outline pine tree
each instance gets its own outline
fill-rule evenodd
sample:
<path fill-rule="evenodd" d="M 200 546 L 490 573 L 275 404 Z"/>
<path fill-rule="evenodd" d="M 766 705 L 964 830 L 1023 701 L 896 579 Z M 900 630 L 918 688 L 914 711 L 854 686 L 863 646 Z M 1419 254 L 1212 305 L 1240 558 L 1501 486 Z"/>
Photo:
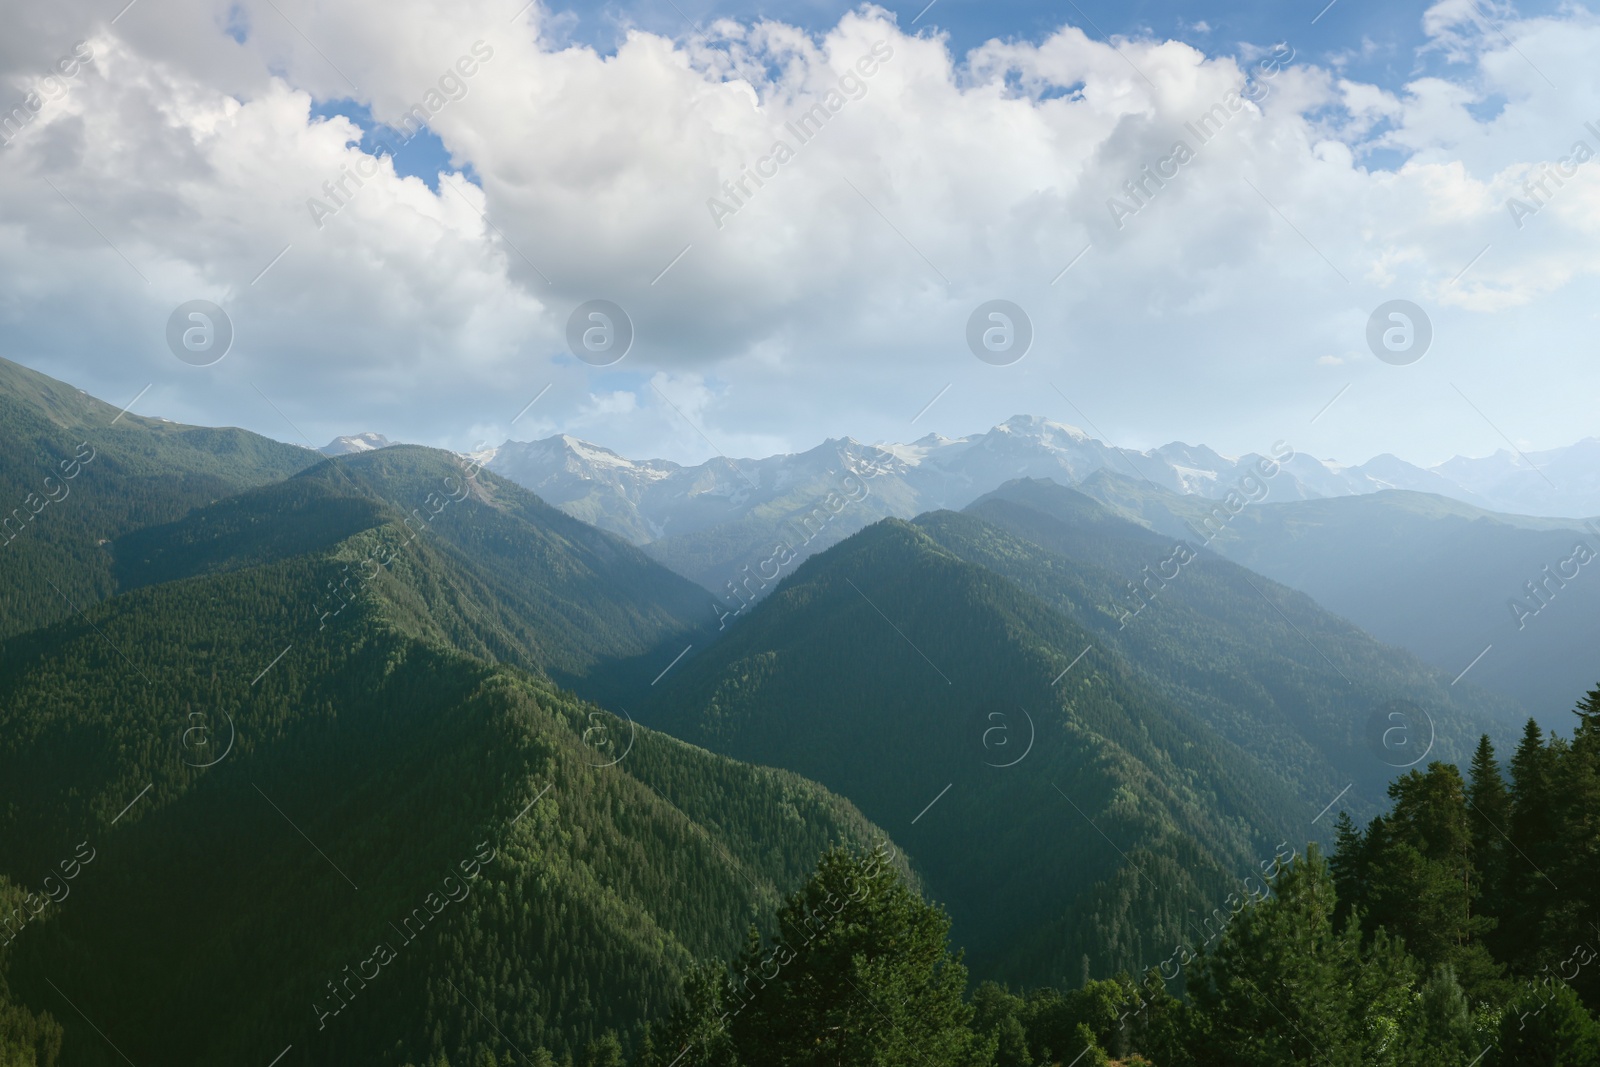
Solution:
<path fill-rule="evenodd" d="M 1481 942 L 1495 924 L 1493 918 L 1479 913 L 1476 907 L 1482 881 L 1473 864 L 1474 836 L 1464 783 L 1454 765 L 1435 762 L 1424 772 L 1413 770 L 1390 785 L 1389 793 L 1395 804 L 1379 841 L 1370 839 L 1367 898 L 1369 927 L 1380 926 L 1403 939 L 1407 948 L 1427 968 L 1448 964 L 1472 994 L 1481 995 L 1499 976 L 1500 969 Z"/>
<path fill-rule="evenodd" d="M 994 1046 L 969 1030 L 972 1010 L 963 1000 L 967 970 L 948 946 L 949 919 L 941 910 L 923 902 L 892 867 L 838 848 L 823 856 L 813 877 L 780 908 L 777 936 L 764 952 L 748 950 L 737 963 L 725 1003 L 739 1062 L 767 1067 L 892 1067 L 919 1062 L 934 1067 L 979 1067 L 990 1062 Z"/>
<path fill-rule="evenodd" d="M 1560 981 L 1529 986 L 1507 1007 L 1500 1022 L 1496 1067 L 1524 1067 L 1535 1064 L 1557 1067 L 1586 1067 L 1600 1062 L 1600 1026 L 1583 1006 L 1572 989 Z"/>
<path fill-rule="evenodd" d="M 1565 890 L 1555 899 L 1546 929 L 1552 939 L 1545 947 L 1558 961 L 1572 952 L 1575 940 L 1595 944 L 1591 935 L 1600 934 L 1600 928 L 1594 925 L 1600 914 L 1600 829 L 1600 686 L 1586 694 L 1575 709 L 1581 720 L 1556 772 L 1556 795 L 1560 804 L 1557 814 L 1560 844 L 1550 877 Z M 1586 1004 L 1600 1004 L 1600 969 L 1591 965 L 1566 978 Z"/>
<path fill-rule="evenodd" d="M 1471 762 L 1468 799 L 1471 816 L 1473 866 L 1477 869 L 1483 891 L 1482 907 L 1497 915 L 1503 909 L 1499 894 L 1505 882 L 1507 855 L 1507 829 L 1510 823 L 1511 799 L 1492 745 L 1487 735 L 1482 735 Z"/>
<path fill-rule="evenodd" d="M 1593 723 L 1600 718 L 1600 685 L 1588 691 L 1573 710 L 1574 714 L 1578 716 L 1586 723 Z"/>
<path fill-rule="evenodd" d="M 1335 893 L 1327 865 L 1314 844 L 1275 878 L 1272 897 L 1239 913 L 1215 949 L 1197 959 L 1189 986 L 1193 1002 L 1193 1044 L 1197 1064 L 1245 1067 L 1272 1067 L 1301 1062 L 1354 1067 L 1396 1030 L 1414 980 L 1410 963 L 1385 935 L 1378 934 L 1371 949 L 1363 954 L 1359 931 L 1352 922 L 1339 930 L 1334 923 Z"/>
<path fill-rule="evenodd" d="M 1559 857 L 1556 822 L 1557 797 L 1555 766 L 1565 748 L 1554 736 L 1548 746 L 1539 725 L 1530 718 L 1511 761 L 1512 796 L 1508 852 L 1499 897 L 1503 908 L 1500 927 L 1491 940 L 1497 956 L 1510 965 L 1514 973 L 1528 974 L 1535 970 L 1548 925 L 1545 918 L 1559 901 L 1550 873 Z"/>
<path fill-rule="evenodd" d="M 1367 864 L 1367 834 L 1357 827 L 1347 811 L 1341 811 L 1335 823 L 1335 851 L 1328 861 L 1338 901 L 1335 917 L 1336 922 L 1342 924 L 1350 918 L 1358 904 L 1364 904 L 1367 898 L 1366 872 Z"/>
<path fill-rule="evenodd" d="M 1402 1037 L 1396 1060 L 1405 1067 L 1465 1067 L 1481 1051 L 1483 1043 L 1477 1039 L 1470 1005 L 1466 994 L 1448 966 L 1441 966 L 1422 987 L 1413 1009 L 1402 1028 Z"/>
<path fill-rule="evenodd" d="M 638 1050 L 632 1062 L 632 1067 L 664 1067 L 663 1062 L 658 1059 L 655 1047 L 655 1037 L 656 1029 L 652 1024 L 647 1022 L 643 1029 Z"/>
<path fill-rule="evenodd" d="M 692 968 L 684 977 L 679 1003 L 663 1028 L 659 1055 L 680 1067 L 735 1067 L 738 1061 L 733 1051 L 732 1036 L 728 1027 L 728 1014 L 724 1009 L 724 994 L 727 983 L 721 963 L 703 963 Z"/>
<path fill-rule="evenodd" d="M 626 1067 L 620 1040 L 614 1031 L 608 1030 L 602 1037 L 587 1044 L 583 1059 L 583 1067 Z"/>
<path fill-rule="evenodd" d="M 1111 1061 L 1108 1055 L 1099 1044 L 1093 1032 L 1087 1023 L 1078 1023 L 1066 1054 L 1071 1058 L 1066 1061 L 1084 1067 L 1109 1067 Z"/>
<path fill-rule="evenodd" d="M 996 1048 L 994 1067 L 1033 1067 L 1034 1060 L 1028 1049 L 1027 1036 L 1021 1017 L 1024 1009 L 1024 1001 L 993 982 L 984 982 L 977 989 L 972 999 L 973 1013 L 972 1029 L 978 1034 L 994 1041 Z"/>
<path fill-rule="evenodd" d="M 1186 1004 L 1169 993 L 1158 967 L 1151 967 L 1136 991 L 1137 998 L 1128 1008 L 1126 1034 L 1129 1047 L 1151 1055 L 1162 1067 L 1191 1067 L 1195 1062 L 1192 1052 L 1194 1042 L 1190 1038 L 1190 1014 Z M 1131 1057 L 1125 1062 L 1136 1062 Z"/>

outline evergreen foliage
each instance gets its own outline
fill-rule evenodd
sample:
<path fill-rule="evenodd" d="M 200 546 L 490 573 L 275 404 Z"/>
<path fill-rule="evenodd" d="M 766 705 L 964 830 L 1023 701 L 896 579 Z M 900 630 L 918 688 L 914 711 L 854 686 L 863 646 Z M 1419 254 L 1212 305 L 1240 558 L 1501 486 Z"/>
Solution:
<path fill-rule="evenodd" d="M 1169 700 L 1191 712 L 1260 763 L 1259 774 L 1276 778 L 1311 801 L 1353 786 L 1343 803 L 1371 815 L 1377 810 L 1393 768 L 1375 757 L 1369 723 L 1372 711 L 1395 699 L 1410 700 L 1433 717 L 1430 758 L 1464 761 L 1481 732 L 1509 741 L 1522 717 L 1509 702 L 1461 684 L 1402 650 L 1384 644 L 1305 597 L 1223 558 L 1187 527 L 1180 538 L 1193 557 L 1173 556 L 1179 538 L 1160 534 L 1121 517 L 1088 496 L 1048 481 L 1021 479 L 985 495 L 960 513 L 932 512 L 915 523 L 956 555 L 1004 575 L 1084 627 L 1098 643 L 1114 650 Z"/>
<path fill-rule="evenodd" d="M 1504 769 L 1486 732 L 1466 774 L 1438 761 L 1387 782 L 1388 809 L 1363 825 L 1341 813 L 1330 859 L 1314 845 L 1240 900 L 1237 877 L 1304 824 L 1290 814 L 1312 754 L 1347 745 L 1350 696 L 1237 586 L 1245 573 L 1219 565 L 1193 588 L 1219 600 L 1208 620 L 1183 590 L 1119 639 L 1101 609 L 1107 575 L 1151 546 L 1103 508 L 1036 487 L 1012 487 L 965 514 L 878 524 L 802 565 L 771 598 L 653 690 L 651 683 L 684 646 L 710 639 L 707 596 L 629 547 L 445 452 L 405 446 L 333 460 L 245 433 L 144 420 L 0 360 L 0 487 L 28 509 L 0 556 L 8 597 L 0 628 L 0 1066 L 255 1063 L 446 1067 L 1060 1067 L 1600 1065 L 1600 686 L 1580 699 L 1571 738 L 1528 724 Z M 1422 692 L 1438 680 L 1288 597 L 1282 607 L 1373 690 Z M 1462 697 L 1441 748 L 1466 760 L 1464 725 L 1498 710 Z M 1236 735 L 1263 725 L 1287 732 L 1254 748 Z M 632 721 L 628 708 L 717 753 Z"/>
<path fill-rule="evenodd" d="M 887 519 L 802 564 L 791 578 L 712 647 L 661 684 L 646 721 L 735 758 L 792 769 L 848 797 L 915 855 L 931 894 L 946 906 L 978 976 L 1039 983 L 1077 975 L 1085 955 L 1097 975 L 1144 965 L 1188 934 L 1184 915 L 1208 910 L 1235 885 L 1229 871 L 1245 868 L 1289 834 L 1290 796 L 1206 726 L 1167 701 L 1082 629 L 995 573 L 957 558 L 912 524 Z M 924 816 L 917 813 L 947 785 L 951 788 Z"/>
<path fill-rule="evenodd" d="M 566 693 L 541 676 L 467 655 L 449 640 L 451 616 L 483 618 L 483 606 L 440 595 L 429 579 L 455 572 L 432 548 L 416 546 L 354 596 L 335 624 L 322 627 L 307 605 L 382 532 L 366 531 L 316 552 L 144 586 L 89 609 L 84 616 L 0 644 L 0 875 L 42 900 L 52 873 L 84 841 L 95 853 L 62 896 L 16 932 L 4 962 L 12 1001 L 1 1032 L 75 1065 L 122 1062 L 85 1015 L 137 1063 L 248 1062 L 293 1044 L 283 1063 L 473 1063 L 540 1048 L 581 1061 L 632 1052 L 645 1020 L 662 1014 L 692 959 L 736 950 L 746 924 L 771 921 L 770 910 L 832 843 L 867 847 L 884 838 L 849 803 L 790 773 L 741 764 L 670 739 Z"/>

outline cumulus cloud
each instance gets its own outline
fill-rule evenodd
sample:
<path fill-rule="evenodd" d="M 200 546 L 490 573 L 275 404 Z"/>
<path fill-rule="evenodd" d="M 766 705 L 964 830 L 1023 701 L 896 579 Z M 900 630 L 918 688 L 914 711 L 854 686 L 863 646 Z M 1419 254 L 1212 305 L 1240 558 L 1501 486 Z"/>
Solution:
<path fill-rule="evenodd" d="M 1599 20 L 1582 7 L 1531 20 L 1485 5 L 1443 0 L 1423 16 L 1430 46 L 1449 67 L 1393 86 L 1356 83 L 1303 42 L 1256 42 L 1225 56 L 1151 36 L 1105 42 L 1067 25 L 1038 41 L 994 41 L 958 56 L 937 33 L 906 34 L 887 10 L 862 5 L 820 36 L 772 21 L 719 21 L 676 40 L 632 30 L 609 55 L 568 42 L 570 28 L 516 2 L 137 4 L 111 23 L 95 4 L 30 9 L 0 53 L 0 116 L 26 111 L 0 155 L 0 308 L 5 354 L 120 401 L 152 384 L 137 410 L 315 440 L 364 429 L 462 449 L 504 435 L 568 431 L 633 454 L 679 458 L 803 448 L 833 434 L 875 439 L 974 431 L 1022 410 L 1075 421 L 1061 393 L 1120 441 L 1197 440 L 1243 452 L 1283 438 L 1320 453 L 1397 452 L 1423 462 L 1500 442 L 1452 383 L 1507 429 L 1549 447 L 1591 432 L 1584 403 L 1597 384 L 1589 336 L 1600 162 L 1546 175 L 1583 140 L 1600 152 Z M 436 183 L 405 175 L 329 105 L 345 100 L 402 131 L 425 121 L 450 157 Z M 212 368 L 181 364 L 165 348 L 167 315 L 195 297 L 218 302 L 235 322 L 235 350 Z M 1418 302 L 1433 318 L 1434 346 L 1422 362 L 1399 368 L 1365 356 L 1367 316 L 1394 297 Z M 1033 320 L 1033 350 L 1011 367 L 981 363 L 966 347 L 968 315 L 995 297 L 1017 302 Z M 622 305 L 636 333 L 624 362 L 595 368 L 567 351 L 567 315 L 592 298 Z M 26 96 L 81 39 L 94 57 L 48 99 Z M 1348 384 L 1350 394 L 1312 426 L 1308 420 Z"/>

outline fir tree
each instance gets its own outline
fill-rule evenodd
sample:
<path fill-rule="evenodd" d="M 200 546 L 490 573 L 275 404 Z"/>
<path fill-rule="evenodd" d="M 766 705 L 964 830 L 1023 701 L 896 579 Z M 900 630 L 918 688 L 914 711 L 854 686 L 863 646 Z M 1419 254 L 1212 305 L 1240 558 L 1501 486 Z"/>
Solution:
<path fill-rule="evenodd" d="M 1535 1064 L 1551 1067 L 1587 1067 L 1600 1062 L 1600 1026 L 1580 1002 L 1575 992 L 1563 983 L 1529 985 L 1507 1008 L 1500 1021 L 1496 1065 L 1500 1067 L 1524 1067 Z"/>
<path fill-rule="evenodd" d="M 1409 963 L 1388 938 L 1380 934 L 1365 953 L 1356 925 L 1334 926 L 1335 893 L 1326 863 L 1314 844 L 1306 853 L 1278 874 L 1270 898 L 1244 910 L 1232 921 L 1217 948 L 1197 959 L 1190 987 L 1193 1003 L 1193 1038 L 1196 1062 L 1207 1067 L 1276 1067 L 1288 1063 L 1324 1063 L 1334 1067 L 1356 1067 L 1396 1026 L 1414 980 Z"/>
<path fill-rule="evenodd" d="M 1034 1060 L 1028 1049 L 1027 1035 L 1022 1019 L 1024 1001 L 994 982 L 984 982 L 977 989 L 973 997 L 973 1013 L 972 1029 L 978 1034 L 993 1041 L 996 1047 L 994 1067 L 1033 1067 Z"/>
<path fill-rule="evenodd" d="M 587 1044 L 583 1059 L 583 1067 L 626 1067 L 621 1044 L 616 1032 L 608 1030 L 602 1037 Z"/>
<path fill-rule="evenodd" d="M 1566 746 L 1553 736 L 1548 746 L 1539 725 L 1530 719 L 1511 761 L 1512 807 L 1508 828 L 1509 848 L 1499 892 L 1503 907 L 1500 928 L 1492 940 L 1497 955 L 1519 973 L 1534 971 L 1549 924 L 1545 918 L 1558 902 L 1558 891 L 1551 875 L 1560 847 L 1557 841 L 1556 812 L 1558 805 L 1555 768 Z"/>
<path fill-rule="evenodd" d="M 1468 798 L 1471 820 L 1473 865 L 1477 869 L 1483 892 L 1483 906 L 1492 912 L 1499 913 L 1502 903 L 1499 895 L 1505 880 L 1507 856 L 1507 832 L 1511 810 L 1510 796 L 1488 735 L 1480 736 L 1471 764 Z"/>
<path fill-rule="evenodd" d="M 843 1063 L 865 1067 L 898 1067 L 915 1063 L 938 1067 L 980 1067 L 990 1062 L 994 1046 L 969 1030 L 973 1010 L 963 1000 L 967 971 L 948 945 L 949 920 L 940 909 L 924 903 L 892 867 L 837 848 L 823 857 L 814 876 L 780 908 L 777 935 L 764 952 L 747 950 L 734 968 L 734 981 L 723 1004 L 740 1062 L 768 1067 L 830 1067 Z"/>
<path fill-rule="evenodd" d="M 1473 1017 L 1467 995 L 1448 966 L 1441 966 L 1422 987 L 1411 1014 L 1402 1028 L 1402 1040 L 1397 1051 L 1397 1061 L 1407 1067 L 1464 1067 L 1482 1050 L 1483 1044 L 1475 1034 Z"/>

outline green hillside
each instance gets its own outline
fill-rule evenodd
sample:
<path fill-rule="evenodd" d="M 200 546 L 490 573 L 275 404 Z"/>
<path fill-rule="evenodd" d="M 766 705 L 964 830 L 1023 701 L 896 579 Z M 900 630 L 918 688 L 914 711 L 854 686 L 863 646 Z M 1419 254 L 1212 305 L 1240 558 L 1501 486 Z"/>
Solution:
<path fill-rule="evenodd" d="M 337 627 L 344 604 L 399 570 L 407 576 L 394 607 L 432 637 L 477 656 L 542 672 L 589 697 L 623 702 L 650 682 L 683 648 L 714 630 L 715 615 L 707 592 L 659 565 L 628 544 L 546 505 L 530 492 L 442 451 L 413 446 L 398 446 L 323 462 L 293 478 L 203 507 L 175 522 L 134 532 L 114 543 L 115 571 L 123 589 L 230 570 L 302 552 L 326 550 L 368 530 L 376 537 L 335 553 L 341 568 L 305 607 L 320 623 Z"/>
<path fill-rule="evenodd" d="M 325 628 L 312 608 L 329 581 L 393 534 L 371 528 L 299 557 L 228 568 L 216 553 L 192 555 L 203 575 L 125 592 L 76 619 L 0 643 L 0 876 L 21 890 L 62 896 L 12 934 L 8 962 L 10 993 L 48 1034 L 51 1019 L 65 1030 L 62 1062 L 73 1064 L 267 1062 L 287 1047 L 282 1064 L 476 1062 L 544 1047 L 560 1055 L 614 1027 L 631 1046 L 641 1021 L 661 1012 L 694 958 L 733 951 L 831 843 L 867 847 L 883 838 L 849 804 L 795 775 L 745 766 L 627 723 L 527 673 L 467 656 L 439 634 L 490 610 L 465 598 L 471 588 L 426 583 L 456 570 L 439 547 L 412 545 Z"/>
<path fill-rule="evenodd" d="M 112 594 L 116 588 L 107 543 L 138 528 L 177 519 L 196 506 L 291 475 L 321 458 L 316 453 L 237 429 L 189 426 L 127 414 L 73 387 L 0 358 L 0 513 L 6 519 L 0 541 L 0 637 L 73 616 L 76 610 Z"/>
<path fill-rule="evenodd" d="M 454 454 L 410 445 L 328 459 L 244 433 L 134 419 L 43 376 L 3 364 L 0 485 L 40 487 L 5 548 L 12 595 L 0 634 L 0 1065 L 372 1064 L 376 1067 L 802 1067 L 1053 1067 L 1151 1059 L 1158 1065 L 1591 1063 L 1600 1052 L 1593 975 L 1545 981 L 1591 916 L 1598 690 L 1571 742 L 1528 727 L 1503 782 L 1490 744 L 1510 742 L 1519 708 L 1373 637 L 1309 599 L 1212 552 L 1259 552 L 1264 566 L 1318 581 L 1316 564 L 1266 545 L 1264 532 L 1329 553 L 1358 605 L 1378 594 L 1355 575 L 1376 537 L 1443 538 L 1442 556 L 1491 571 L 1528 539 L 1572 536 L 1393 494 L 1379 505 L 1247 508 L 1208 549 L 1180 548 L 1169 526 L 1188 504 L 1098 475 L 1103 503 L 1048 482 L 1016 481 L 959 512 L 877 522 L 792 568 L 770 596 L 721 628 L 709 594 L 636 550 Z M 760 522 L 677 546 L 710 566 L 748 549 Z M 1337 826 L 1337 853 L 1284 861 Z M 1482 731 L 1469 789 L 1455 768 Z"/>
<path fill-rule="evenodd" d="M 916 523 L 952 552 L 1007 576 L 1094 633 L 1096 642 L 1121 654 L 1169 698 L 1208 723 L 1301 797 L 1308 821 L 1348 785 L 1352 787 L 1341 802 L 1369 815 L 1383 803 L 1388 782 L 1403 767 L 1429 758 L 1465 762 L 1480 733 L 1509 742 L 1527 713 L 1471 684 L 1450 685 L 1451 676 L 1375 639 L 1302 595 L 1200 548 L 1196 536 L 1186 542 L 1197 550 L 1190 562 L 1162 566 L 1171 556 L 1176 541 L 1118 516 L 1085 495 L 1043 480 L 1020 480 L 977 500 L 961 514 L 934 512 Z M 1385 735 L 1393 724 L 1385 711 L 1397 701 L 1408 701 L 1415 736 Z M 1324 836 L 1331 818 L 1317 826 Z"/>
<path fill-rule="evenodd" d="M 950 908 L 956 940 L 969 950 L 976 974 L 1054 981 L 1148 963 L 1172 944 L 1237 878 L 1299 823 L 1290 794 L 1184 710 L 1167 702 L 1114 655 L 1092 647 L 1072 670 L 1062 673 L 1096 638 L 1008 580 L 956 557 L 912 525 L 888 519 L 814 558 L 705 654 L 679 668 L 650 709 L 651 723 L 737 758 L 793 769 L 848 797 L 916 855 L 932 896 Z"/>
<path fill-rule="evenodd" d="M 1309 595 L 1323 607 L 1356 623 L 1381 641 L 1406 649 L 1453 679 L 1471 665 L 1467 680 L 1505 695 L 1547 724 L 1554 724 L 1593 681 L 1589 653 L 1600 639 L 1600 584 L 1591 573 L 1600 550 L 1600 536 L 1578 519 L 1542 519 L 1494 513 L 1421 492 L 1388 491 L 1322 500 L 1279 501 L 1271 497 L 1243 509 L 1225 524 L 1210 546 L 1222 556 Z M 1179 495 L 1101 471 L 1082 485 L 1083 491 L 1168 535 L 1195 539 L 1193 528 L 1216 503 Z"/>

